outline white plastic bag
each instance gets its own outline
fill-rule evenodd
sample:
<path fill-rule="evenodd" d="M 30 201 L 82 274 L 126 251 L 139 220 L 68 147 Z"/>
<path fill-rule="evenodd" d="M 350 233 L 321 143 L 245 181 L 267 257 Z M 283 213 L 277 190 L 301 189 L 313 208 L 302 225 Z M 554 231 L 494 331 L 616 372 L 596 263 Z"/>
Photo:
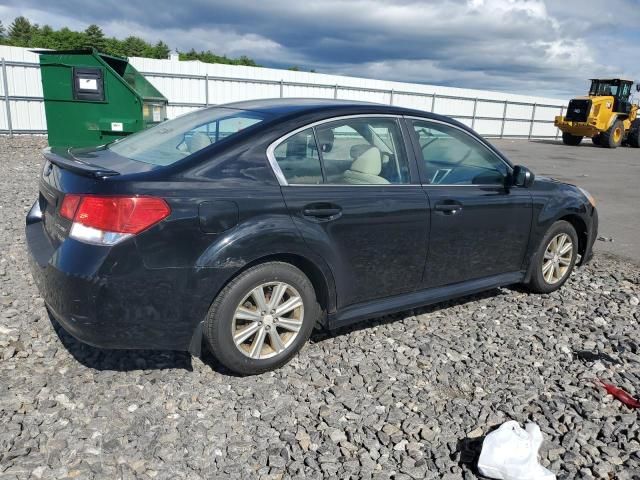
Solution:
<path fill-rule="evenodd" d="M 481 474 L 490 478 L 504 480 L 556 480 L 556 475 L 538 463 L 538 452 L 543 440 L 539 427 L 534 423 L 527 423 L 526 430 L 521 428 L 519 423 L 515 421 L 507 421 L 496 430 L 487 435 L 483 443 L 478 465 L 479 470 Z"/>

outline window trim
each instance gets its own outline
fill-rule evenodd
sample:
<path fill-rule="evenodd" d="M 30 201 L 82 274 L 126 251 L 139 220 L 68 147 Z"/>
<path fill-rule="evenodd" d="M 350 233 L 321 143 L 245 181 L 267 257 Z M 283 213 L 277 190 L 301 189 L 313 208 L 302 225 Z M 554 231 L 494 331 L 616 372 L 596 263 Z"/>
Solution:
<path fill-rule="evenodd" d="M 412 116 L 404 116 L 405 120 L 409 120 L 408 129 L 412 137 L 412 142 L 419 168 L 421 182 L 423 186 L 434 187 L 478 187 L 482 188 L 493 187 L 504 187 L 504 185 L 496 184 L 431 184 L 424 174 L 424 159 L 421 151 L 415 150 L 418 144 L 417 139 L 417 134 L 412 124 L 411 120 L 416 120 L 440 124 L 457 129 L 462 132 L 475 141 L 486 148 L 507 167 L 508 175 L 511 175 L 513 171 L 513 165 L 480 136 L 472 134 L 465 129 L 448 122 L 424 117 Z"/>
<path fill-rule="evenodd" d="M 267 148 L 266 153 L 268 161 L 275 175 L 280 186 L 329 187 L 401 187 L 411 186 L 415 187 L 416 183 L 411 183 L 411 168 L 409 167 L 410 178 L 409 183 L 395 184 L 330 184 L 326 183 L 318 184 L 290 184 L 287 180 L 279 166 L 275 157 L 275 149 L 282 143 L 294 135 L 309 128 L 313 129 L 315 138 L 315 127 L 324 124 L 347 119 L 360 118 L 392 118 L 396 120 L 397 125 L 405 146 L 406 151 L 408 146 L 402 130 L 402 123 L 403 115 L 399 114 L 369 113 L 365 114 L 359 114 L 345 115 L 327 118 L 306 124 L 280 137 L 271 143 Z M 412 160 L 410 152 L 405 152 L 409 165 Z M 320 156 L 321 167 L 323 170 L 323 180 L 324 178 L 324 166 Z"/>

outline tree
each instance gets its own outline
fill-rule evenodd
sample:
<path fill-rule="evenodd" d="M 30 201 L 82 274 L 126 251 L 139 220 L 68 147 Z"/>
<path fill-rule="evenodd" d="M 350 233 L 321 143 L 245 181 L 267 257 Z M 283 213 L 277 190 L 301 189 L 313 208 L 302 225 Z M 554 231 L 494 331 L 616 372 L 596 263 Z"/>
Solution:
<path fill-rule="evenodd" d="M 86 28 L 84 32 L 85 40 L 85 46 L 89 47 L 93 47 L 100 51 L 104 50 L 105 44 L 105 40 L 104 33 L 98 25 L 92 24 Z"/>
<path fill-rule="evenodd" d="M 128 36 L 123 42 L 123 48 L 125 56 L 143 56 L 145 52 L 149 47 L 149 44 L 142 39 L 138 37 L 134 36 Z"/>
<path fill-rule="evenodd" d="M 15 18 L 9 29 L 9 38 L 12 43 L 17 46 L 21 46 L 28 47 L 31 39 L 32 31 L 32 26 L 30 22 L 25 16 L 20 16 Z"/>
<path fill-rule="evenodd" d="M 167 59 L 170 51 L 170 48 L 164 42 L 160 41 L 153 45 L 148 44 L 141 56 L 150 58 L 163 59 Z"/>
<path fill-rule="evenodd" d="M 5 36 L 5 29 L 1 21 L 0 22 L 0 39 L 3 39 Z"/>

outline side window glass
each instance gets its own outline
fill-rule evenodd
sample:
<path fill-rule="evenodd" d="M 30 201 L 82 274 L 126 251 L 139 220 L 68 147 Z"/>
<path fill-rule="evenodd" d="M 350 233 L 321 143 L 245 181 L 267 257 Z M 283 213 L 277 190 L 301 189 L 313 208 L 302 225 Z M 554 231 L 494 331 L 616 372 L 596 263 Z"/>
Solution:
<path fill-rule="evenodd" d="M 288 138 L 277 146 L 274 151 L 275 158 L 284 176 L 289 184 L 321 184 L 323 180 L 319 157 L 314 136 L 313 129 L 309 128 L 294 135 Z"/>
<path fill-rule="evenodd" d="M 326 184 L 354 184 L 369 185 L 402 184 L 409 183 L 409 174 L 408 163 L 400 130 L 396 120 L 391 118 L 352 118 L 319 125 L 315 129 L 326 178 Z"/>
<path fill-rule="evenodd" d="M 484 185 L 503 184 L 508 173 L 508 168 L 502 160 L 487 148 L 468 134 L 455 128 L 442 124 L 423 121 L 412 121 L 417 136 L 423 159 L 428 183 L 436 185 Z"/>

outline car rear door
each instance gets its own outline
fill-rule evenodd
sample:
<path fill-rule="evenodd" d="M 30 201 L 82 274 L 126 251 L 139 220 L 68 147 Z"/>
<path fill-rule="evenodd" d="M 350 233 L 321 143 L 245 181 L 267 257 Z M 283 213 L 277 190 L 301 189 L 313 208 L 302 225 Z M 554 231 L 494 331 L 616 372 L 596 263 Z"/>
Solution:
<path fill-rule="evenodd" d="M 530 193 L 524 188 L 505 186 L 511 167 L 480 139 L 461 128 L 441 121 L 413 118 L 407 120 L 413 141 L 423 186 L 429 198 L 431 209 L 431 228 L 429 240 L 429 251 L 422 286 L 427 287 L 443 286 L 469 280 L 521 271 L 529 239 L 532 214 L 532 203 Z"/>
<path fill-rule="evenodd" d="M 390 116 L 356 116 L 329 121 L 295 132 L 271 147 L 269 156 L 282 184 L 281 190 L 290 213 L 308 246 L 323 257 L 332 268 L 336 284 L 338 308 L 413 290 L 419 286 L 426 256 L 429 221 L 427 198 L 420 184 L 415 163 L 409 162 L 406 145 L 408 138 L 398 117 Z"/>

